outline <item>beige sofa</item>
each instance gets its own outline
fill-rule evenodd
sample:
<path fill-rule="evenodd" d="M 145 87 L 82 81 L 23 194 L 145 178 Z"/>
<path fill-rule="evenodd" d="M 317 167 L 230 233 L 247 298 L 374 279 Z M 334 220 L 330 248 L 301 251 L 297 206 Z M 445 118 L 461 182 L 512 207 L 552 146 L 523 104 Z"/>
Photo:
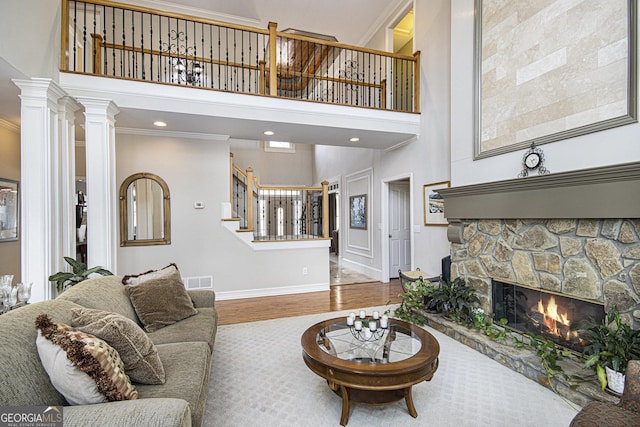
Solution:
<path fill-rule="evenodd" d="M 11 311 L 0 316 L 0 406 L 24 406 L 28 405 L 51 406 L 65 405 L 63 412 L 64 426 L 201 426 L 208 386 L 211 357 L 217 326 L 214 291 L 198 290 L 188 291 L 198 314 L 148 334 L 156 346 L 166 374 L 166 384 L 156 385 L 134 384 L 138 392 L 138 399 L 89 405 L 67 406 L 65 399 L 53 386 L 40 361 L 36 346 L 36 329 L 33 323 L 39 314 L 46 313 L 56 322 L 70 324 L 72 308 L 84 307 L 118 313 L 140 323 L 121 282 L 122 277 L 106 276 L 87 280 L 62 293 L 57 299 L 31 304 Z"/>

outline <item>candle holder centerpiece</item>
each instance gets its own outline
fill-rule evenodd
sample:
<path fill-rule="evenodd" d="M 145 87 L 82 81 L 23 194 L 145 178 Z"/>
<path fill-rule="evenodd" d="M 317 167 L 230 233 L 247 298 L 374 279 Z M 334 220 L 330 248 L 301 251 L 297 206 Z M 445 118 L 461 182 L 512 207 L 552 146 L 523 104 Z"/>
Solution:
<path fill-rule="evenodd" d="M 348 315 L 346 322 L 351 333 L 355 339 L 365 342 L 372 341 L 377 341 L 383 338 L 389 327 L 389 322 L 387 314 L 380 316 L 378 311 L 374 311 L 372 315 L 368 316 L 364 310 L 361 310 L 358 317 L 354 311 Z"/>

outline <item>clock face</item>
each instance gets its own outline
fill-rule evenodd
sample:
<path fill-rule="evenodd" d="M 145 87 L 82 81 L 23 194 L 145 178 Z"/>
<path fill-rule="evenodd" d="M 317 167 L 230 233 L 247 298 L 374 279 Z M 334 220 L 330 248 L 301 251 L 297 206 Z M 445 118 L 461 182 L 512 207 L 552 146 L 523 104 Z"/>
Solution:
<path fill-rule="evenodd" d="M 540 162 L 541 159 L 539 154 L 534 152 L 527 155 L 524 161 L 526 167 L 530 169 L 533 169 L 539 166 Z"/>

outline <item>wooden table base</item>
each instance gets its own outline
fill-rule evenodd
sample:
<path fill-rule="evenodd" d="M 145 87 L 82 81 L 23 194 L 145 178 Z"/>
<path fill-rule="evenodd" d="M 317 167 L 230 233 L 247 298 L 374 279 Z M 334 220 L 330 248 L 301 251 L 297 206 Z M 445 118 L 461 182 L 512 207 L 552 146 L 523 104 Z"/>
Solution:
<path fill-rule="evenodd" d="M 348 422 L 350 414 L 350 403 L 353 402 L 368 405 L 383 405 L 392 403 L 404 399 L 409 413 L 414 419 L 418 415 L 412 400 L 411 386 L 403 389 L 395 390 L 367 390 L 355 389 L 329 382 L 329 387 L 338 395 L 342 398 L 342 410 L 340 422 L 340 426 L 345 426 Z"/>

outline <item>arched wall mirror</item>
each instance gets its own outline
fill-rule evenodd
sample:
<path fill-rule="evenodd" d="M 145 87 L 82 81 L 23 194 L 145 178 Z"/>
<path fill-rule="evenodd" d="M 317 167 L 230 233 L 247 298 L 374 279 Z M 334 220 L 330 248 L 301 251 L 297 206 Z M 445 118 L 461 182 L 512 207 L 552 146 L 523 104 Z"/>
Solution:
<path fill-rule="evenodd" d="M 163 179 L 153 173 L 136 173 L 125 179 L 120 188 L 120 246 L 166 245 L 171 243 L 170 204 L 170 193 L 167 185 Z"/>

